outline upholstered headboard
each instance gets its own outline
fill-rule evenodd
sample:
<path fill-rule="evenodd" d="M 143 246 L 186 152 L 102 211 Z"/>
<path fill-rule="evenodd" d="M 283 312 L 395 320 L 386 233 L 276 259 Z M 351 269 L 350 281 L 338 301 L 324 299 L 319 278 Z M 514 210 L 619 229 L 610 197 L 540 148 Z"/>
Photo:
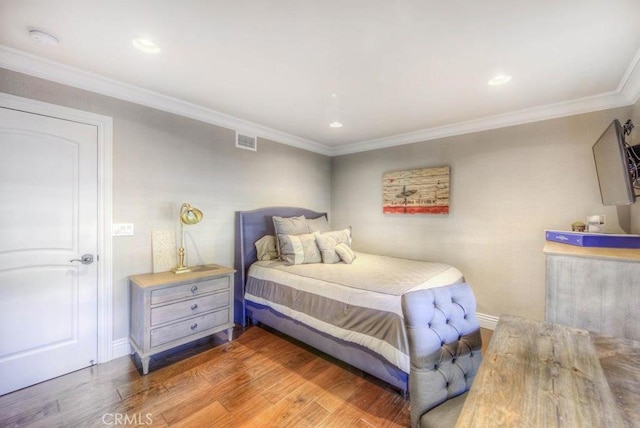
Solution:
<path fill-rule="evenodd" d="M 257 259 L 255 243 L 258 239 L 266 235 L 274 234 L 272 216 L 290 217 L 303 215 L 308 218 L 316 218 L 327 214 L 323 212 L 317 212 L 309 209 L 293 207 L 268 207 L 250 211 L 236 211 L 235 228 L 235 245 L 234 266 L 236 270 L 234 289 L 234 297 L 235 303 L 234 314 L 235 322 L 246 325 L 244 306 L 244 288 L 246 281 L 248 269 Z"/>

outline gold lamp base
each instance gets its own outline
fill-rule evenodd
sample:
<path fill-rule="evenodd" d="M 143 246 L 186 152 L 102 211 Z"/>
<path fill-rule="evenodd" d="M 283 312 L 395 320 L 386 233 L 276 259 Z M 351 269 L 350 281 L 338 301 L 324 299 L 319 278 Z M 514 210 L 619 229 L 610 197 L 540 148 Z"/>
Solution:
<path fill-rule="evenodd" d="M 185 254 L 184 247 L 180 247 L 178 251 L 178 266 L 172 269 L 172 270 L 175 274 L 179 274 L 191 272 L 191 268 L 188 267 L 184 265 L 184 256 Z"/>
<path fill-rule="evenodd" d="M 177 267 L 172 269 L 172 272 L 176 273 L 174 274 L 179 274 L 191 272 L 191 268 L 187 267 Z"/>
<path fill-rule="evenodd" d="M 181 208 L 180 216 L 181 236 L 181 245 L 178 250 L 178 266 L 171 270 L 176 274 L 179 274 L 191 272 L 191 268 L 184 265 L 185 258 L 184 237 L 184 225 L 191 225 L 196 224 L 201 221 L 203 215 L 201 211 L 191 206 L 187 203 L 184 203 Z"/>

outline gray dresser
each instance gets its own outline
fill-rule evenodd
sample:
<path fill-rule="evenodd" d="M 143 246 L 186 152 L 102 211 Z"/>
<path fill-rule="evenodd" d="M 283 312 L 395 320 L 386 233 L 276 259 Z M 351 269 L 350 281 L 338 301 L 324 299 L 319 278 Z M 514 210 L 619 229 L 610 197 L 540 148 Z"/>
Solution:
<path fill-rule="evenodd" d="M 544 250 L 546 257 L 546 321 L 589 330 L 605 335 L 640 340 L 640 249 L 630 249 L 581 247 L 547 241 Z"/>
<path fill-rule="evenodd" d="M 129 277 L 131 302 L 129 342 L 142 361 L 144 375 L 148 373 L 150 357 L 155 354 L 227 329 L 228 341 L 232 340 L 233 323 L 233 276 L 236 270 L 218 265 L 208 265 L 195 268 L 190 273 L 176 274 L 170 272 L 137 275 Z"/>

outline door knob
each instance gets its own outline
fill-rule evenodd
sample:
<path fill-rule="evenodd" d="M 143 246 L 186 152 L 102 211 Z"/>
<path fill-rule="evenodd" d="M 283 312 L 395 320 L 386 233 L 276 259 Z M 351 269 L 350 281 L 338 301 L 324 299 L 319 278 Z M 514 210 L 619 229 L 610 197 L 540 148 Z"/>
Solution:
<path fill-rule="evenodd" d="M 92 254 L 85 254 L 81 256 L 81 259 L 73 259 L 69 261 L 71 262 L 80 262 L 83 264 L 87 265 L 92 264 L 94 260 Z"/>

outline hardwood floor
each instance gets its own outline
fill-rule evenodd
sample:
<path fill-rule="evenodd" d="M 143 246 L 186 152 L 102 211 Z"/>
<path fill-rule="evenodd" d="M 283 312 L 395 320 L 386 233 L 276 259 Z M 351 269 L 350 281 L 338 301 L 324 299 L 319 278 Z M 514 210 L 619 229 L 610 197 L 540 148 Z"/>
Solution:
<path fill-rule="evenodd" d="M 376 379 L 309 348 L 261 327 L 254 326 L 243 330 L 237 327 L 233 342 L 226 342 L 222 334 L 152 358 L 149 375 L 141 376 L 141 364 L 137 358 L 125 357 L 85 369 L 0 397 L 0 427 L 98 427 L 102 426 L 207 427 L 243 426 L 260 427 L 327 427 L 342 426 L 365 427 L 409 427 L 409 403 L 393 388 Z M 488 344 L 491 332 L 483 329 L 483 348 Z"/>

